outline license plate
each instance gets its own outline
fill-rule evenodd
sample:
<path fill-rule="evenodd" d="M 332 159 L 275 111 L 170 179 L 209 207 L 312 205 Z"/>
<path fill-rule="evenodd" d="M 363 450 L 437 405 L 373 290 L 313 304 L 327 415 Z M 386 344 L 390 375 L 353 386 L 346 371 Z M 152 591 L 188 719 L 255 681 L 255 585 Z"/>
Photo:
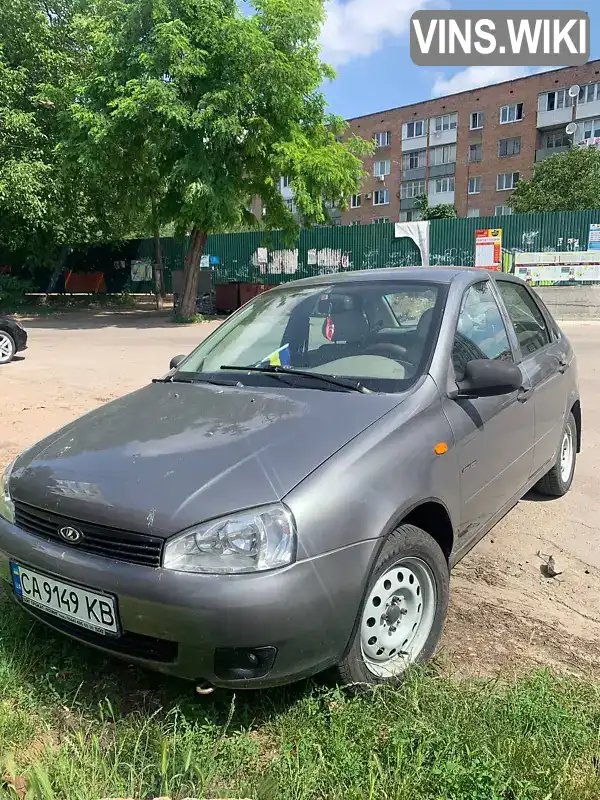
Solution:
<path fill-rule="evenodd" d="M 49 577 L 11 561 L 10 565 L 14 592 L 23 602 L 40 610 L 98 633 L 118 635 L 119 631 L 115 600 L 109 596 L 92 592 Z"/>

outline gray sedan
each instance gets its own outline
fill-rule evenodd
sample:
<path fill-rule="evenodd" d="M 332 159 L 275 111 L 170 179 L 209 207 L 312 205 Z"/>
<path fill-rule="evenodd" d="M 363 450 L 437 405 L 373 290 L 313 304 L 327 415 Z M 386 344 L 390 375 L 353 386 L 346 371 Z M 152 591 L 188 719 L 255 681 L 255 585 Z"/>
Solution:
<path fill-rule="evenodd" d="M 335 666 L 344 682 L 365 684 L 398 680 L 410 663 L 430 659 L 439 641 L 447 611 L 450 568 L 532 488 L 549 496 L 563 496 L 570 488 L 581 443 L 581 413 L 575 359 L 570 343 L 535 293 L 523 282 L 505 274 L 454 268 L 357 271 L 288 283 L 260 295 L 229 318 L 191 354 L 174 358 L 168 373 L 147 386 L 78 419 L 23 453 L 5 472 L 0 493 L 0 575 L 18 606 L 55 630 L 100 649 L 164 672 L 193 680 L 202 688 L 275 686 Z"/>

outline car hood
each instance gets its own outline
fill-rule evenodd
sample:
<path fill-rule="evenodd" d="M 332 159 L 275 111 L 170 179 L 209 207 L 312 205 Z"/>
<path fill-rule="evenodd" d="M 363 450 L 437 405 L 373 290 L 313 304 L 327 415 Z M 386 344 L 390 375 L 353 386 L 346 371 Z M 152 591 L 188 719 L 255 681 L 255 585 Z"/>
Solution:
<path fill-rule="evenodd" d="M 403 400 L 403 395 L 364 394 L 306 389 L 281 389 L 218 387 L 203 383 L 187 384 L 155 383 L 108 404 L 84 416 L 34 446 L 16 461 L 9 488 L 14 499 L 72 518 L 165 537 L 201 521 L 238 510 L 277 501 L 349 441 Z"/>

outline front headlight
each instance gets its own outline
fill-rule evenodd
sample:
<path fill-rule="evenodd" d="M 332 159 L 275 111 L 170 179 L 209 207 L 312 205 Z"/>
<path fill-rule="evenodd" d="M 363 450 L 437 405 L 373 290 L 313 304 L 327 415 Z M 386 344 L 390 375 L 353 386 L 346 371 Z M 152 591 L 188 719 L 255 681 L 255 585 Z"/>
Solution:
<path fill-rule="evenodd" d="M 287 565 L 294 561 L 296 553 L 296 537 L 295 524 L 292 513 L 282 504 L 275 504 L 234 514 L 204 523 L 177 536 L 167 543 L 163 560 L 163 568 L 186 572 L 222 574 L 259 572 Z"/>
<path fill-rule="evenodd" d="M 8 521 L 14 523 L 15 518 L 14 511 L 14 505 L 11 499 L 9 489 L 9 479 L 15 462 L 13 461 L 8 466 L 0 479 L 0 515 Z"/>

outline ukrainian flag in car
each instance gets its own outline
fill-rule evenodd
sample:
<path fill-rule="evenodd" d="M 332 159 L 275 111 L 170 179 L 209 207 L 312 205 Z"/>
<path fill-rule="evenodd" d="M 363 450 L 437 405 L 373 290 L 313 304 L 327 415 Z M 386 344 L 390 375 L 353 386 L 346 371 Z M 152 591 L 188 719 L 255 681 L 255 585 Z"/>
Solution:
<path fill-rule="evenodd" d="M 281 347 L 267 356 L 258 363 L 257 366 L 269 365 L 272 366 L 290 366 L 291 362 L 291 353 L 289 344 L 286 344 Z"/>

